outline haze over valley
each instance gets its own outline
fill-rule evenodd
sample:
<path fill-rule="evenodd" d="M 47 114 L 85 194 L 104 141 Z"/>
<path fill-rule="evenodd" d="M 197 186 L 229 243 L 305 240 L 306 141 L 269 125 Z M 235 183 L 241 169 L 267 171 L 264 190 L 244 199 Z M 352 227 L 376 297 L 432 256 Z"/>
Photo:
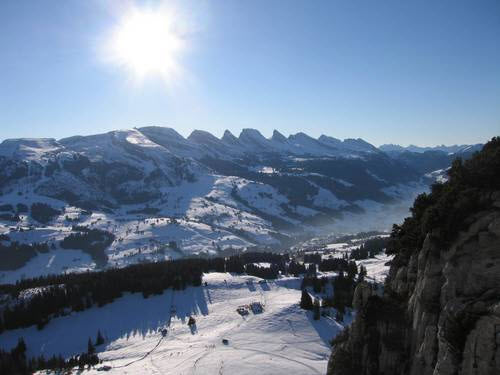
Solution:
<path fill-rule="evenodd" d="M 49 243 L 49 251 L 14 251 L 2 253 L 2 278 L 4 282 L 46 274 L 121 266 L 146 261 L 155 261 L 195 255 L 221 255 L 249 249 L 282 249 L 313 236 L 390 230 L 393 223 L 403 219 L 416 195 L 428 189 L 429 184 L 446 178 L 445 172 L 455 157 L 467 157 L 481 146 L 462 146 L 453 153 L 441 151 L 386 153 L 361 139 L 339 140 L 325 135 L 315 139 L 302 133 L 285 137 L 276 130 L 269 140 L 253 129 L 244 129 L 237 138 L 228 131 L 220 139 L 204 131 L 194 131 L 186 140 L 172 128 L 144 127 L 90 136 L 78 136 L 62 139 L 8 139 L 0 144 L 2 193 L 0 200 L 2 215 L 1 233 L 5 241 L 23 244 Z M 66 239 L 81 233 L 82 229 L 99 231 L 104 246 L 96 250 L 82 243 L 79 247 L 68 245 Z"/>

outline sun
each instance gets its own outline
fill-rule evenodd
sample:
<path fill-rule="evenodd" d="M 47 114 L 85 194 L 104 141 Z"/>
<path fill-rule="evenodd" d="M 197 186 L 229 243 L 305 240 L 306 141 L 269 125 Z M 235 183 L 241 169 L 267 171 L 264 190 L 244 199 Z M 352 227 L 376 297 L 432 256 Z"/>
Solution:
<path fill-rule="evenodd" d="M 141 9 L 135 8 L 130 10 L 124 15 L 110 34 L 106 48 L 109 59 L 113 62 L 130 72 L 135 80 L 140 81 L 152 76 L 158 76 L 169 83 L 180 76 L 182 71 L 179 59 L 186 46 L 181 31 L 174 13 L 165 9 Z"/>

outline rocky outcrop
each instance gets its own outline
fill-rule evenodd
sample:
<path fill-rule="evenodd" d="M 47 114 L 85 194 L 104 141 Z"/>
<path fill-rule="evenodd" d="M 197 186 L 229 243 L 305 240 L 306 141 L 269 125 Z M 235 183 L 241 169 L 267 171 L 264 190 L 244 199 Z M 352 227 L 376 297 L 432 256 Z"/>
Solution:
<path fill-rule="evenodd" d="M 480 211 L 466 219 L 466 230 L 459 232 L 452 243 L 443 248 L 439 230 L 428 233 L 420 250 L 410 255 L 398 254 L 394 260 L 386 282 L 383 296 L 370 295 L 367 288 L 361 284 L 357 287 L 354 303 L 358 309 L 358 314 L 348 333 L 339 337 L 336 341 L 328 367 L 328 374 L 339 375 L 351 374 L 370 375 L 380 374 L 443 375 L 495 375 L 500 373 L 500 192 L 488 193 L 491 209 Z"/>

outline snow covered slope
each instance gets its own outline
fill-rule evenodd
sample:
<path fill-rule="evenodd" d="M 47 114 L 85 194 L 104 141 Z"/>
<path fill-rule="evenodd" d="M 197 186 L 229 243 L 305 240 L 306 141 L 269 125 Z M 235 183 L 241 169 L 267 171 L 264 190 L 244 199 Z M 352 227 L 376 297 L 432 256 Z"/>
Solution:
<path fill-rule="evenodd" d="M 5 140 L 0 145 L 0 233 L 6 236 L 0 245 L 11 250 L 14 243 L 29 244 L 36 242 L 49 243 L 49 252 L 33 252 L 14 269 L 0 266 L 0 282 L 13 281 L 24 276 L 95 268 L 98 262 L 76 248 L 70 257 L 59 245 L 66 236 L 78 234 L 82 227 L 104 231 L 113 235 L 114 239 L 104 252 L 109 266 L 121 266 L 131 263 L 200 254 L 222 254 L 251 247 L 286 247 L 298 238 L 326 232 L 362 231 L 373 225 L 374 214 L 382 220 L 376 220 L 377 229 L 384 229 L 405 216 L 407 208 L 417 194 L 427 189 L 427 183 L 432 180 L 402 160 L 395 160 L 361 139 L 339 140 L 325 135 L 316 139 L 301 133 L 286 137 L 277 131 L 268 139 L 254 129 L 244 129 L 238 138 L 227 131 L 220 139 L 205 131 L 196 130 L 186 139 L 171 128 L 145 127 L 88 136 L 78 136 L 62 139 L 27 139 Z M 42 222 L 33 216 L 32 205 L 44 204 L 58 212 Z"/>
<path fill-rule="evenodd" d="M 101 331 L 106 340 L 105 344 L 97 348 L 99 357 L 104 363 L 84 374 L 98 374 L 97 368 L 109 366 L 111 374 L 256 374 L 325 374 L 330 350 L 330 340 L 344 327 L 331 318 L 323 316 L 318 322 L 313 319 L 312 313 L 300 309 L 298 305 L 301 295 L 299 278 L 286 278 L 265 282 L 250 276 L 234 276 L 224 273 L 205 274 L 203 281 L 209 286 L 190 287 L 183 291 L 167 290 L 163 295 L 144 298 L 139 294 L 127 295 L 101 308 L 94 308 L 64 317 L 54 318 L 42 331 L 33 327 L 5 332 L 0 337 L 0 347 L 7 348 L 15 346 L 19 337 L 24 337 L 28 347 L 28 356 L 60 354 L 67 356 L 87 350 L 87 337 L 94 339 L 97 330 Z M 241 316 L 236 311 L 237 307 L 259 301 L 264 307 L 263 312 Z M 190 315 L 196 319 L 196 326 L 190 330 L 186 321 Z M 161 332 L 164 328 L 168 331 L 164 338 Z"/>

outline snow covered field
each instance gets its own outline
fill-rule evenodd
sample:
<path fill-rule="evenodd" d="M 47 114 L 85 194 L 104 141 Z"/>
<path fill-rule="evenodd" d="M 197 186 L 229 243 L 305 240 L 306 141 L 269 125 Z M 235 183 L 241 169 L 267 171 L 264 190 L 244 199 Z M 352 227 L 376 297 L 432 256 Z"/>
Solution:
<path fill-rule="evenodd" d="M 394 256 L 392 255 L 388 255 L 384 254 L 377 255 L 373 258 L 356 261 L 357 266 L 363 265 L 367 271 L 367 279 L 370 281 L 374 281 L 379 283 L 383 283 L 389 271 L 389 266 L 385 264 L 392 260 Z"/>
<path fill-rule="evenodd" d="M 190 287 L 183 291 L 166 290 L 162 296 L 153 296 L 145 299 L 139 294 L 127 295 L 110 304 L 68 316 L 52 319 L 41 332 L 34 327 L 4 332 L 0 337 L 0 347 L 9 348 L 15 346 L 19 337 L 24 337 L 28 347 L 28 356 L 43 354 L 47 357 L 59 353 L 66 356 L 86 351 L 88 337 L 95 339 L 97 330 L 101 330 L 107 342 L 96 349 L 103 363 L 87 373 L 98 373 L 97 368 L 110 365 L 112 374 L 244 374 L 325 374 L 330 351 L 329 341 L 344 327 L 331 318 L 323 317 L 318 321 L 313 320 L 312 312 L 301 310 L 298 305 L 300 294 L 300 278 L 285 278 L 267 282 L 252 276 L 233 276 L 227 273 L 211 273 L 205 275 L 203 281 L 209 285 L 200 287 Z M 241 317 L 236 311 L 237 307 L 260 301 L 264 306 L 264 311 L 259 314 L 250 313 Z M 191 314 L 196 320 L 196 327 L 191 330 L 186 323 Z M 165 328 L 169 330 L 164 338 L 160 331 Z M 224 345 L 223 339 L 229 340 Z"/>

